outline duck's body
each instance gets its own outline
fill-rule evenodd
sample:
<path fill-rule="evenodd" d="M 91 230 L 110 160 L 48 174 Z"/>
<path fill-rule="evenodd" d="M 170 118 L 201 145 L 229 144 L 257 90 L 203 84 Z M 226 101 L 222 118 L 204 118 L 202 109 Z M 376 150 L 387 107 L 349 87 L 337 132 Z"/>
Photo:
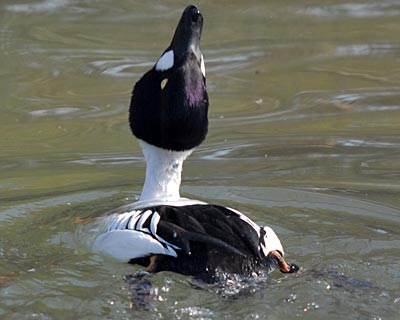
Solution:
<path fill-rule="evenodd" d="M 204 278 L 208 276 L 212 277 L 217 269 L 229 273 L 248 275 L 274 269 L 277 264 L 268 254 L 275 249 L 284 252 L 280 242 L 270 227 L 260 227 L 241 213 L 233 209 L 217 205 L 209 204 L 186 199 L 164 204 L 127 206 L 125 213 L 115 215 L 107 227 L 106 231 L 97 241 L 97 245 L 101 247 L 103 251 L 122 261 L 136 263 L 148 267 L 147 271 L 155 272 L 164 271 L 171 271 L 183 274 L 200 276 Z"/>
<path fill-rule="evenodd" d="M 198 9 L 194 6 L 190 6 L 185 9 L 170 46 L 165 51 L 154 67 L 141 78 L 135 86 L 132 97 L 130 109 L 130 123 L 133 134 L 139 139 L 147 165 L 145 182 L 139 202 L 118 209 L 116 214 L 110 215 L 105 231 L 95 240 L 94 250 L 111 256 L 119 260 L 144 265 L 148 272 L 170 271 L 212 279 L 216 272 L 236 273 L 246 275 L 272 270 L 278 265 L 282 272 L 296 272 L 298 267 L 288 265 L 283 259 L 283 249 L 278 237 L 270 227 L 260 227 L 243 214 L 233 209 L 198 201 L 181 198 L 179 192 L 183 162 L 205 138 L 208 125 L 208 97 L 205 85 L 205 73 L 203 57 L 199 48 L 203 19 Z"/>

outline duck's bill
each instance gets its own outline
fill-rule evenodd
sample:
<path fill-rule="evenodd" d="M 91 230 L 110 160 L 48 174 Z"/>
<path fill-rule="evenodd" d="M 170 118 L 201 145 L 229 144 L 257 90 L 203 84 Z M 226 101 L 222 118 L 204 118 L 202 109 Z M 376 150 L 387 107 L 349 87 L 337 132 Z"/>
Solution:
<path fill-rule="evenodd" d="M 268 257 L 275 259 L 277 262 L 279 270 L 283 273 L 296 273 L 299 269 L 299 267 L 295 264 L 290 264 L 286 262 L 282 255 L 278 250 L 273 250 L 275 251 L 271 251 L 268 255 Z"/>

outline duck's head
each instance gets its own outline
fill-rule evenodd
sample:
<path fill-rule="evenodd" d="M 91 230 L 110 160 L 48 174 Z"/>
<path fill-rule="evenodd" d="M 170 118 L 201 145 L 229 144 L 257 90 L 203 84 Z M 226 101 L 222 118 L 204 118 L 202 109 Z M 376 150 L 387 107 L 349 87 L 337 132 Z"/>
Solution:
<path fill-rule="evenodd" d="M 189 150 L 199 145 L 206 137 L 208 125 L 208 97 L 206 89 L 205 71 L 203 57 L 200 51 L 200 40 L 202 32 L 203 20 L 202 15 L 196 6 L 192 5 L 185 9 L 179 22 L 170 45 L 163 53 L 152 69 L 147 72 L 135 85 L 131 99 L 129 120 L 132 132 L 137 138 L 162 149 L 178 151 Z"/>

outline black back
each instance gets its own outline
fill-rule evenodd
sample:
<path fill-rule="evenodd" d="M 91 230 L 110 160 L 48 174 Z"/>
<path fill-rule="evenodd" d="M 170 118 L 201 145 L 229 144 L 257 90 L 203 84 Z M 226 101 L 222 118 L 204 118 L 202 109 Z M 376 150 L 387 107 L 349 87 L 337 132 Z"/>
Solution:
<path fill-rule="evenodd" d="M 157 260 L 157 267 L 156 272 L 163 271 L 171 271 L 183 274 L 199 276 L 203 278 L 210 278 L 215 277 L 217 271 L 233 274 L 250 275 L 254 272 L 269 271 L 277 266 L 273 259 L 266 257 L 261 249 L 265 234 L 260 227 L 260 236 L 252 226 L 240 218 L 239 214 L 225 207 L 221 206 L 208 204 L 203 204 L 178 207 L 165 205 L 144 208 L 143 212 L 149 210 L 160 215 L 160 220 L 157 226 L 157 233 L 153 235 L 156 239 L 160 237 L 168 243 L 182 249 L 176 250 L 178 257 L 166 256 L 159 256 Z M 148 258 L 133 259 L 130 263 L 138 263 L 146 266 L 149 262 Z M 151 214 L 142 226 L 151 230 L 152 214 Z M 125 221 L 126 225 L 129 226 L 129 221 Z"/>

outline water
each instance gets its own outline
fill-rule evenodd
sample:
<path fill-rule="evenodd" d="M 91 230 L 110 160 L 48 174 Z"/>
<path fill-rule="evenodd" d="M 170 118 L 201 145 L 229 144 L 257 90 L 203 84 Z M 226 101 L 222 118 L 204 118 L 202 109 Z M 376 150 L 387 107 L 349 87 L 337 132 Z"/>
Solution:
<path fill-rule="evenodd" d="M 4 319 L 123 318 L 170 319 L 273 319 L 282 318 L 343 319 L 396 319 L 400 311 L 400 160 L 400 70 L 398 65 L 400 50 L 400 2 L 395 0 L 373 1 L 262 1 L 198 2 L 206 20 L 202 45 L 206 61 L 207 82 L 210 96 L 210 129 L 207 139 L 185 164 L 183 190 L 184 196 L 225 204 L 243 211 L 256 221 L 274 228 L 285 245 L 288 260 L 303 267 L 297 275 L 285 275 L 275 272 L 267 279 L 218 287 L 204 286 L 187 277 L 165 272 L 152 277 L 153 295 L 150 299 L 151 311 L 132 310 L 124 276 L 139 271 L 138 267 L 117 263 L 95 255 L 85 248 L 85 226 L 96 217 L 112 208 L 134 201 L 139 195 L 144 176 L 144 166 L 138 144 L 132 139 L 127 123 L 127 109 L 133 84 L 156 60 L 168 44 L 185 3 L 178 1 L 136 3 L 132 1 L 65 0 L 17 1 L 5 0 L 0 5 L 0 315 Z"/>

